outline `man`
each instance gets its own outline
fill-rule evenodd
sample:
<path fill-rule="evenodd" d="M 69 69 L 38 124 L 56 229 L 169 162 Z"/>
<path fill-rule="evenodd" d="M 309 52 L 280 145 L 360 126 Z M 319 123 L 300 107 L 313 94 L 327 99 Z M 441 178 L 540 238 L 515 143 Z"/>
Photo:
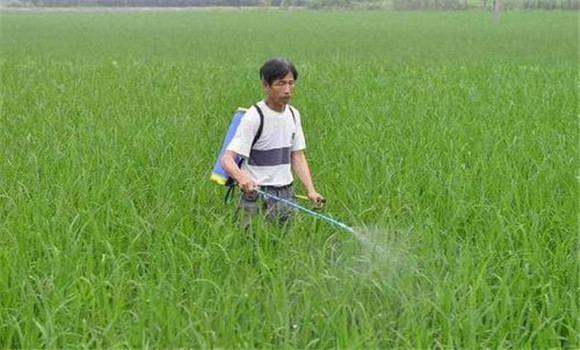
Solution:
<path fill-rule="evenodd" d="M 290 216 L 290 208 L 283 203 L 269 198 L 259 198 L 256 188 L 286 200 L 293 201 L 293 173 L 297 176 L 307 193 L 309 199 L 315 207 L 321 207 L 325 199 L 316 190 L 313 184 L 308 164 L 304 152 L 306 147 L 299 111 L 288 104 L 291 98 L 298 75 L 296 68 L 284 58 L 275 58 L 264 63 L 260 70 L 261 83 L 265 93 L 265 98 L 247 111 L 242 119 L 234 136 L 222 158 L 222 163 L 225 170 L 236 181 L 242 192 L 238 209 L 244 217 L 243 225 L 247 227 L 249 221 L 260 209 L 264 211 L 268 221 L 278 220 L 281 225 L 285 224 Z M 260 126 L 260 111 L 263 116 L 262 133 L 252 146 Z M 237 154 L 244 160 L 240 169 L 234 159 Z"/>

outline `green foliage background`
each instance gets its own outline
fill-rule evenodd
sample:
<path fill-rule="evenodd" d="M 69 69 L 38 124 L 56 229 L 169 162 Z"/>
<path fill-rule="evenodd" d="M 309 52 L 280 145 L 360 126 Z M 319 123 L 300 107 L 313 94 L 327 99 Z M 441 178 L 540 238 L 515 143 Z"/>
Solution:
<path fill-rule="evenodd" d="M 162 348 L 185 347 L 218 348 L 578 348 L 579 321 L 578 240 L 578 19 L 575 13 L 551 12 L 504 13 L 497 23 L 487 13 L 446 13 L 217 11 L 173 13 L 0 13 L 0 153 L 0 347 L 5 348 Z M 257 222 L 251 235 L 242 234 L 232 220 L 233 208 L 222 203 L 223 191 L 208 182 L 209 172 L 234 109 L 261 99 L 257 70 L 264 59 L 280 55 L 289 57 L 301 71 L 294 103 L 303 115 L 311 167 L 318 189 L 328 198 L 327 213 L 360 229 L 389 252 L 381 257 L 352 236 L 301 214 L 287 233 Z"/>

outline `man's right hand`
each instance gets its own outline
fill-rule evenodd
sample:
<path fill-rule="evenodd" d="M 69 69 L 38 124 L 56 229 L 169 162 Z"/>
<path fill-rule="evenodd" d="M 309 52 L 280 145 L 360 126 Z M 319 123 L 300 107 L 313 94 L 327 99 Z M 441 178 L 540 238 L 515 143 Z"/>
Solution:
<path fill-rule="evenodd" d="M 251 194 L 256 191 L 258 187 L 256 182 L 255 182 L 250 178 L 246 176 L 244 176 L 238 181 L 238 185 L 243 192 L 247 194 Z"/>
<path fill-rule="evenodd" d="M 258 188 L 257 183 L 251 179 L 248 175 L 243 172 L 236 163 L 234 159 L 236 155 L 234 151 L 227 150 L 222 157 L 222 164 L 227 173 L 236 180 L 237 184 L 244 193 L 251 194 Z"/>

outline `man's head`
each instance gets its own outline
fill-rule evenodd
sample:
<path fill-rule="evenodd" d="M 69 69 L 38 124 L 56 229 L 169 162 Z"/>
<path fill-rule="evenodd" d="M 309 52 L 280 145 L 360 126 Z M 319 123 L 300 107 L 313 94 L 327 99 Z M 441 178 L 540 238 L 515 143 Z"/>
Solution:
<path fill-rule="evenodd" d="M 298 73 L 294 65 L 284 58 L 280 57 L 271 59 L 264 63 L 260 70 L 260 77 L 262 81 L 265 85 L 271 86 L 275 80 L 279 80 L 284 78 L 290 73 L 292 73 L 293 79 L 294 81 L 298 79 Z"/>
<path fill-rule="evenodd" d="M 260 69 L 260 75 L 264 89 L 267 94 L 267 100 L 275 105 L 280 106 L 287 104 L 292 96 L 294 85 L 298 77 L 298 73 L 294 65 L 284 58 L 275 58 L 266 62 Z"/>

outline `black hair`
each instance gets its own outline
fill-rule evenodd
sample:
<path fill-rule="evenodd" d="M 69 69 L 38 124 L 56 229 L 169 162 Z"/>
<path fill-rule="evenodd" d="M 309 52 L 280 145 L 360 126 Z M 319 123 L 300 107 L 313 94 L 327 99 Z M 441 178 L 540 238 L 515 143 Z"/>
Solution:
<path fill-rule="evenodd" d="M 299 79 L 298 78 L 298 73 L 294 65 L 285 58 L 280 57 L 271 59 L 264 63 L 260 69 L 260 76 L 261 80 L 265 82 L 269 87 L 275 80 L 284 78 L 287 74 L 291 72 L 295 80 Z"/>

